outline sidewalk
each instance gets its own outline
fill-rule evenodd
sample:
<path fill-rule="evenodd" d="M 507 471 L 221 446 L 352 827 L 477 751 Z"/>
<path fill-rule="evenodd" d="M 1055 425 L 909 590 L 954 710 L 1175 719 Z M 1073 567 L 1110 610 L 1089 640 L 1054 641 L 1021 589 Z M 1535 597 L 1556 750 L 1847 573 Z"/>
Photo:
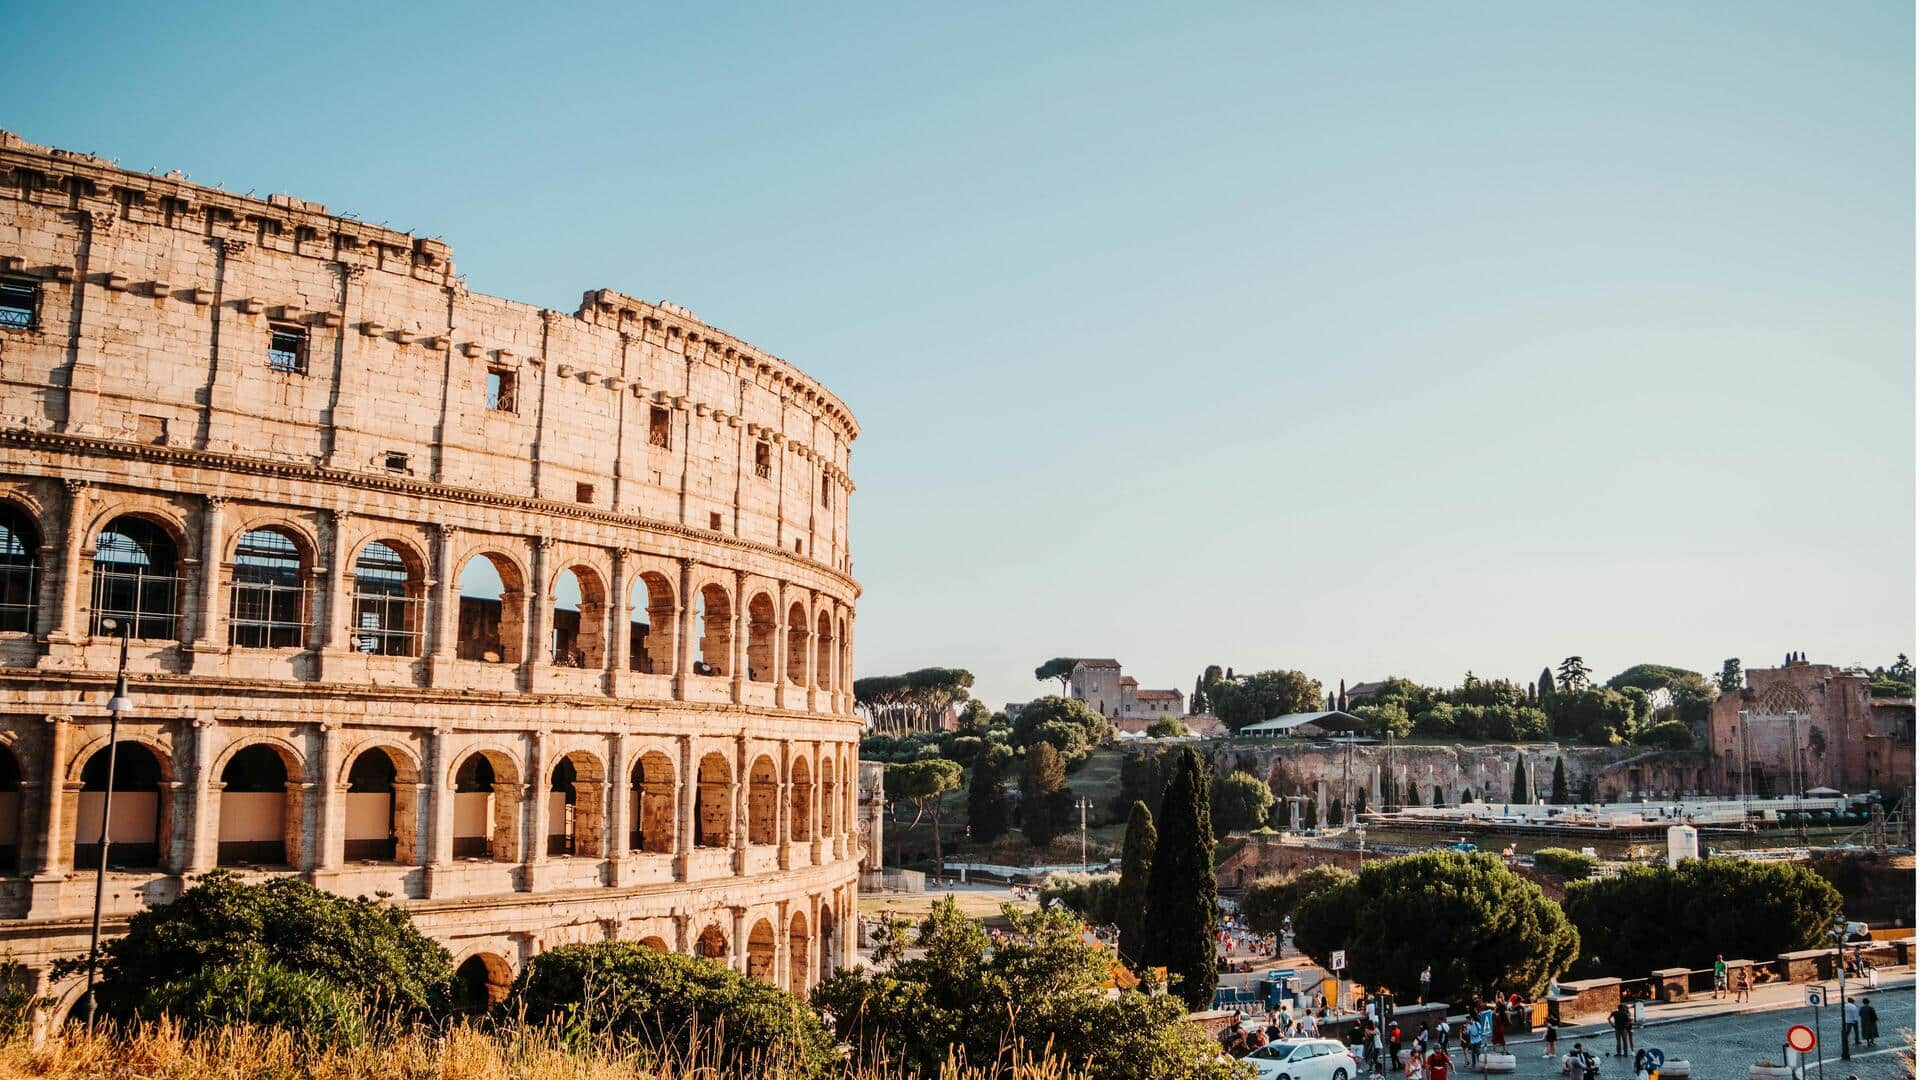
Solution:
<path fill-rule="evenodd" d="M 1838 1001 L 1837 982 L 1829 980 L 1823 983 L 1773 983 L 1755 986 L 1748 1002 L 1735 1002 L 1730 994 L 1717 1000 L 1706 992 L 1684 1001 L 1668 1003 L 1649 1002 L 1644 1004 L 1639 1027 L 1646 1028 L 1713 1016 L 1726 1016 L 1769 1011 L 1805 1005 L 1807 989 L 1824 985 L 1834 1001 Z M 1881 969 L 1877 987 L 1868 990 L 1860 980 L 1848 980 L 1849 996 L 1913 987 L 1916 982 L 1915 968 Z M 1560 1033 L 1561 1043 L 1611 1033 L 1604 1016 L 1591 1021 L 1583 1020 L 1563 1026 Z M 1509 1043 L 1541 1043 L 1542 1037 L 1536 1031 L 1523 1038 L 1510 1038 Z"/>

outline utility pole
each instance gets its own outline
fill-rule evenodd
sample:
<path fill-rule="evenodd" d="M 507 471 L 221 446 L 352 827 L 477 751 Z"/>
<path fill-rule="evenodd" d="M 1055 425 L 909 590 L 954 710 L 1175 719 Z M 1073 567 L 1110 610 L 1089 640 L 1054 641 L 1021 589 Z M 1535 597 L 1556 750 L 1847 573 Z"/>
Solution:
<path fill-rule="evenodd" d="M 1844 915 L 1834 924 L 1833 933 L 1836 943 L 1836 970 L 1841 1001 L 1840 1005 L 1841 1055 L 1842 1060 L 1851 1060 L 1852 1056 L 1849 1038 L 1847 1011 L 1845 951 L 1846 941 L 1846 922 Z"/>
<path fill-rule="evenodd" d="M 97 1013 L 95 993 L 105 880 L 109 857 L 111 812 L 116 775 L 118 730 L 121 716 L 133 707 L 127 688 L 126 670 L 131 624 L 103 618 L 102 627 L 110 632 L 119 629 L 121 639 L 115 690 L 107 705 L 110 716 L 109 738 L 105 751 L 107 755 L 107 772 L 102 811 L 99 842 L 99 854 L 88 957 L 85 1001 L 88 1029 L 94 1028 Z"/>
<path fill-rule="evenodd" d="M 1086 816 L 1090 801 L 1084 796 L 1078 800 L 1078 807 L 1080 814 L 1080 847 L 1082 870 L 1083 875 L 1088 871 L 1087 840 L 1087 821 Z"/>

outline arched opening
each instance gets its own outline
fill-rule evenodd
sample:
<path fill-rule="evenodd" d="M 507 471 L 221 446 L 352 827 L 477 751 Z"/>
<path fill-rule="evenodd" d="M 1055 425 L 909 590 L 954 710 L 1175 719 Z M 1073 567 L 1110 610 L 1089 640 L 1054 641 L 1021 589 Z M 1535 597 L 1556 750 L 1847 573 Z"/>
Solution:
<path fill-rule="evenodd" d="M 762 756 L 755 759 L 749 773 L 748 806 L 748 839 L 751 844 L 774 844 L 777 839 L 777 813 L 779 801 L 779 783 L 776 769 L 770 757 Z"/>
<path fill-rule="evenodd" d="M 789 991 L 798 996 L 804 997 L 808 989 L 808 979 L 811 956 L 811 945 L 805 913 L 796 911 L 792 917 L 789 928 L 788 956 L 789 960 Z"/>
<path fill-rule="evenodd" d="M 731 847 L 733 817 L 731 768 L 723 754 L 709 753 L 701 759 L 695 796 L 696 847 Z"/>
<path fill-rule="evenodd" d="M 707 584 L 698 593 L 697 612 L 701 626 L 699 641 L 699 655 L 694 665 L 694 674 L 712 676 L 726 676 L 730 671 L 729 659 L 732 647 L 730 602 L 726 591 L 717 585 Z"/>
<path fill-rule="evenodd" d="M 243 648 L 304 648 L 309 624 L 307 567 L 299 544 L 287 530 L 271 527 L 250 530 L 242 534 L 235 548 L 231 574 L 229 619 L 229 644 Z"/>
<path fill-rule="evenodd" d="M 16 871 L 19 866 L 21 775 L 17 758 L 10 746 L 0 746 L 0 871 Z"/>
<path fill-rule="evenodd" d="M 789 683 L 802 686 L 806 684 L 806 667 L 809 644 L 809 637 L 806 613 L 803 605 L 796 603 L 790 606 L 788 614 L 788 635 L 785 678 Z"/>
<path fill-rule="evenodd" d="M 453 854 L 458 858 L 492 861 L 513 862 L 519 859 L 517 838 L 522 796 L 517 770 L 509 757 L 496 751 L 477 751 L 464 758 L 455 773 Z"/>
<path fill-rule="evenodd" d="M 629 846 L 631 850 L 660 854 L 670 854 L 675 848 L 676 813 L 674 769 L 670 758 L 664 753 L 653 751 L 645 754 L 636 762 L 631 775 L 630 837 Z"/>
<path fill-rule="evenodd" d="M 354 650 L 368 654 L 407 657 L 421 656 L 421 600 L 424 582 L 419 563 L 385 540 L 366 544 L 355 563 L 351 622 Z"/>
<path fill-rule="evenodd" d="M 839 969 L 839 951 L 837 941 L 837 921 L 833 914 L 830 900 L 823 902 L 820 909 L 819 940 L 819 973 L 822 980 Z"/>
<path fill-rule="evenodd" d="M 161 798 L 161 786 L 165 778 L 160 760 L 150 748 L 138 743 L 120 742 L 113 757 L 113 796 L 109 859 L 110 867 L 128 869 L 151 869 L 159 867 L 165 808 Z M 81 772 L 82 785 L 75 816 L 74 864 L 76 868 L 97 867 L 110 761 L 105 747 L 91 756 Z"/>
<path fill-rule="evenodd" d="M 774 980 L 777 951 L 775 930 L 768 920 L 762 919 L 754 924 L 748 936 L 746 959 L 746 974 L 750 977 L 770 982 Z"/>
<path fill-rule="evenodd" d="M 605 634 L 605 593 L 598 576 L 586 567 L 570 567 L 559 573 L 554 586 L 550 648 L 552 662 L 557 666 L 596 669 L 604 667 Z"/>
<path fill-rule="evenodd" d="M 775 680 L 777 659 L 775 654 L 776 614 L 773 602 L 765 592 L 754 595 L 749 603 L 748 677 L 750 681 L 770 683 Z"/>
<path fill-rule="evenodd" d="M 636 579 L 630 590 L 629 667 L 634 672 L 666 674 L 673 670 L 673 632 L 675 609 L 672 587 L 663 575 L 647 571 Z"/>
<path fill-rule="evenodd" d="M 814 685 L 821 689 L 832 689 L 833 628 L 830 616 L 824 610 L 817 618 L 815 640 L 815 662 Z"/>
<path fill-rule="evenodd" d="M 599 760 L 589 753 L 574 751 L 555 762 L 550 778 L 547 851 L 549 855 L 564 856 L 600 857 L 604 854 L 603 843 L 605 808 L 605 778 Z"/>
<path fill-rule="evenodd" d="M 696 956 L 717 961 L 724 965 L 728 963 L 730 951 L 726 935 L 718 924 L 709 924 L 696 939 L 694 951 Z"/>
<path fill-rule="evenodd" d="M 791 839 L 797 841 L 809 841 L 812 837 L 812 786 L 808 761 L 803 757 L 794 760 L 791 766 L 791 783 L 789 817 L 789 828 Z"/>
<path fill-rule="evenodd" d="M 460 593 L 456 655 L 458 659 L 492 663 L 518 664 L 522 661 L 522 640 L 524 636 L 524 596 L 523 585 L 517 568 L 502 555 L 483 553 L 472 557 L 462 569 L 458 580 Z"/>
<path fill-rule="evenodd" d="M 491 954 L 479 953 L 468 958 L 458 966 L 453 980 L 452 997 L 455 1010 L 468 1013 L 483 1012 L 507 998 L 513 979 L 511 969 L 504 959 Z"/>
<path fill-rule="evenodd" d="M 377 747 L 364 750 L 353 759 L 349 769 L 345 829 L 345 859 L 360 861 L 411 863 L 416 861 L 414 829 L 417 813 L 417 775 L 410 762 Z"/>
<path fill-rule="evenodd" d="M 34 628 L 37 593 L 38 554 L 41 542 L 38 529 L 23 509 L 13 503 L 0 503 L 0 632 L 31 632 Z"/>
<path fill-rule="evenodd" d="M 656 935 L 650 935 L 641 939 L 639 943 L 644 947 L 663 953 L 671 953 L 671 948 L 665 939 Z"/>
<path fill-rule="evenodd" d="M 821 762 L 821 799 L 820 828 L 823 838 L 830 838 L 838 834 L 838 806 L 836 777 L 834 763 L 829 757 Z"/>
<path fill-rule="evenodd" d="M 299 786 L 289 784 L 289 765 L 278 748 L 263 743 L 242 748 L 230 757 L 220 773 L 219 824 L 216 864 L 223 866 L 282 866 L 291 864 L 290 855 L 297 853 L 300 825 Z"/>
<path fill-rule="evenodd" d="M 114 519 L 98 534 L 93 562 L 92 634 L 114 636 L 122 631 L 108 631 L 103 620 L 113 619 L 136 639 L 179 639 L 179 604 L 178 549 L 173 538 L 157 524 L 142 518 L 126 515 Z"/>

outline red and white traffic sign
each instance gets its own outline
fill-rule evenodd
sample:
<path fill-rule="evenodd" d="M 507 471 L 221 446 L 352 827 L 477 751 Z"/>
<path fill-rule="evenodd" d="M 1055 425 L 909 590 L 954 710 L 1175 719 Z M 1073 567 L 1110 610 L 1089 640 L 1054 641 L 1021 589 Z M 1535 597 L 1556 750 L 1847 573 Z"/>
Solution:
<path fill-rule="evenodd" d="M 1791 1049 L 1804 1053 L 1812 1050 L 1817 1045 L 1817 1036 L 1813 1029 L 1805 1025 L 1793 1025 L 1788 1029 L 1786 1037 L 1787 1044 Z"/>

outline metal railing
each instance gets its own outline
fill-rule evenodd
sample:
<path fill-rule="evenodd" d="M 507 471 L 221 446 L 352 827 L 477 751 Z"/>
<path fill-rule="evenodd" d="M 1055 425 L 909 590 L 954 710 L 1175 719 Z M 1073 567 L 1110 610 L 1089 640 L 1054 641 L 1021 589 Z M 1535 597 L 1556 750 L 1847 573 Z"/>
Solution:
<path fill-rule="evenodd" d="M 415 657 L 420 655 L 422 633 L 419 612 L 420 598 L 405 595 L 357 593 L 353 595 L 352 633 L 354 651 L 375 655 Z"/>
<path fill-rule="evenodd" d="M 151 574 L 141 570 L 130 571 L 108 570 L 96 565 L 93 575 L 90 633 L 105 636 L 104 619 L 118 620 L 128 627 L 130 636 L 137 639 L 178 639 L 180 618 L 178 596 L 183 579 L 177 576 Z"/>
<path fill-rule="evenodd" d="M 37 567 L 31 563 L 0 564 L 0 631 L 29 631 L 33 629 L 37 599 Z"/>
<path fill-rule="evenodd" d="M 299 648 L 304 646 L 309 623 L 309 590 L 307 586 L 235 581 L 230 590 L 229 629 L 230 645 L 246 648 Z"/>

